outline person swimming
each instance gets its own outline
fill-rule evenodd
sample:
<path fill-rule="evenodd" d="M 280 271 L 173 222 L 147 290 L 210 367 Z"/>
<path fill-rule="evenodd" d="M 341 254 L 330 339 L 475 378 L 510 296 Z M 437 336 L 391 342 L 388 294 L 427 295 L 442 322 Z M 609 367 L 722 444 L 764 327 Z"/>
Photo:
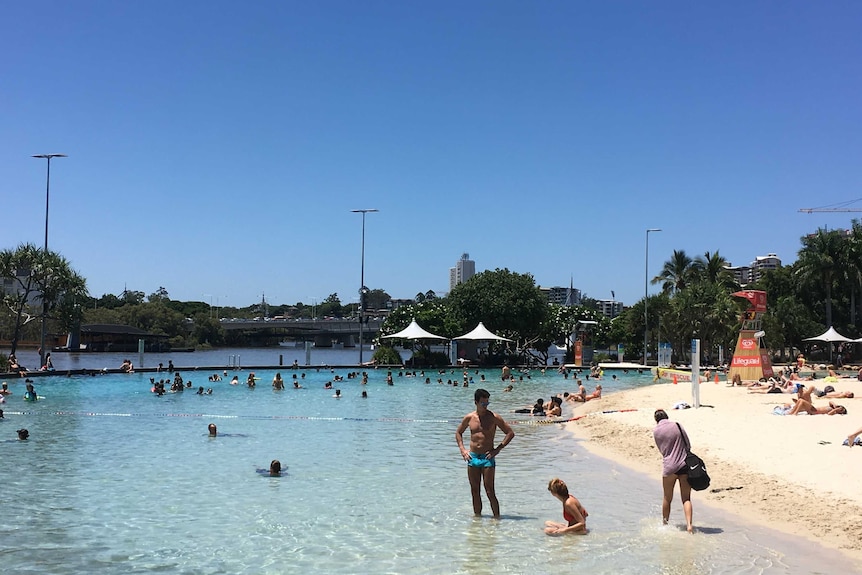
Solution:
<path fill-rule="evenodd" d="M 259 468 L 255 471 L 260 474 L 266 475 L 270 477 L 281 477 L 282 471 L 282 466 L 279 460 L 275 459 L 271 461 L 269 469 Z"/>

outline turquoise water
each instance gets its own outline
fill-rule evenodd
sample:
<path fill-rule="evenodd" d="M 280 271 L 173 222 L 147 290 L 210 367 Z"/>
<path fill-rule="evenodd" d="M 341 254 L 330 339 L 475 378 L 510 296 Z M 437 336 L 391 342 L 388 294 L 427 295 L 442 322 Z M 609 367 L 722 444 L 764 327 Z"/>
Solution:
<path fill-rule="evenodd" d="M 553 573 L 579 569 L 589 573 L 798 573 L 849 572 L 856 567 L 810 543 L 746 525 L 695 503 L 696 536 L 684 534 L 681 510 L 675 505 L 671 526 L 661 527 L 659 481 L 591 455 L 559 424 L 539 425 L 509 411 L 573 386 L 553 371 L 517 382 L 513 393 L 502 393 L 497 371 L 485 372 L 493 408 L 512 418 L 517 436 L 498 458 L 497 489 L 504 519 L 473 518 L 465 468 L 454 441 L 454 430 L 463 415 L 472 409 L 475 384 L 468 388 L 423 383 L 425 378 L 395 377 L 395 386 L 385 385 L 385 370 L 370 371 L 369 399 L 361 399 L 358 379 L 334 383 L 344 396 L 336 400 L 322 385 L 334 374 L 310 369 L 301 389 L 271 390 L 272 371 L 260 372 L 257 389 L 207 382 L 208 372 L 184 372 L 194 386 L 214 387 L 211 397 L 187 392 L 158 397 L 150 392 L 149 374 L 39 378 L 35 384 L 44 401 L 24 403 L 22 382 L 9 381 L 15 393 L 5 406 L 7 420 L 0 422 L 3 457 L 0 472 L 4 503 L 0 517 L 0 562 L 7 573 L 364 573 Z M 560 504 L 546 490 L 548 480 L 560 475 L 590 512 L 588 536 L 552 538 L 542 532 L 545 520 L 561 520 Z M 649 375 L 604 380 L 605 391 L 649 383 Z M 277 457 L 287 468 L 287 476 L 273 479 L 255 472 Z M 19 426 L 31 430 L 29 442 L 14 441 Z M 209 439 L 206 428 L 213 421 L 222 435 Z M 293 370 L 281 370 L 290 388 Z M 444 380 L 461 375 L 445 373 Z"/>

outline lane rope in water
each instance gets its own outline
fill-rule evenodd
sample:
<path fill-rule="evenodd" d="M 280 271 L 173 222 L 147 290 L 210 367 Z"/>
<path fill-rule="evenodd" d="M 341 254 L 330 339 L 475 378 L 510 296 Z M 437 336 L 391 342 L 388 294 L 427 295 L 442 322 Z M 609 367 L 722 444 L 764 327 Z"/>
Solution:
<path fill-rule="evenodd" d="M 460 423 L 461 419 L 433 419 L 334 417 L 301 416 L 257 415 L 233 415 L 182 413 L 132 413 L 69 411 L 4 411 L 9 415 L 44 415 L 94 417 L 174 417 L 220 419 L 280 420 L 338 421 L 379 422 L 420 423 Z M 610 410 L 588 413 L 569 418 L 561 419 L 526 420 L 513 420 L 506 422 L 512 425 L 543 425 L 560 424 L 577 421 L 585 417 L 605 414 L 631 412 L 638 411 L 634 409 Z"/>

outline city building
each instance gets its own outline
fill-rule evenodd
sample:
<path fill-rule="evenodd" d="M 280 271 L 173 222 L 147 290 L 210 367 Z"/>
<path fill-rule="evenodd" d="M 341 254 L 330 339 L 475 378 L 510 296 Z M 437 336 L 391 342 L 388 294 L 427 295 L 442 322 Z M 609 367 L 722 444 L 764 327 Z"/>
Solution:
<path fill-rule="evenodd" d="M 729 264 L 724 268 L 733 274 L 734 279 L 739 286 L 744 286 L 749 283 L 749 280 L 751 272 L 751 267 L 747 265 L 743 266 L 733 266 Z"/>
<path fill-rule="evenodd" d="M 549 303 L 567 306 L 581 305 L 581 291 L 571 287 L 541 287 L 540 285 L 539 289 L 546 297 Z"/>
<path fill-rule="evenodd" d="M 759 256 L 751 263 L 750 282 L 757 282 L 767 271 L 776 269 L 781 266 L 781 261 L 775 253 L 771 253 L 766 256 Z"/>
<path fill-rule="evenodd" d="M 475 274 L 475 262 L 469 259 L 469 253 L 463 253 L 460 260 L 456 263 L 455 267 L 450 268 L 450 273 L 449 286 L 450 292 L 456 285 L 467 282 Z"/>
<path fill-rule="evenodd" d="M 615 300 L 597 300 L 596 302 L 598 309 L 602 314 L 610 319 L 614 318 L 621 314 L 624 308 L 623 302 Z"/>
<path fill-rule="evenodd" d="M 732 266 L 729 262 L 725 268 L 732 273 L 737 283 L 742 287 L 759 280 L 767 271 L 779 268 L 782 264 L 780 259 L 775 253 L 770 253 L 765 256 L 757 256 L 754 261 L 748 265 L 740 266 Z"/>

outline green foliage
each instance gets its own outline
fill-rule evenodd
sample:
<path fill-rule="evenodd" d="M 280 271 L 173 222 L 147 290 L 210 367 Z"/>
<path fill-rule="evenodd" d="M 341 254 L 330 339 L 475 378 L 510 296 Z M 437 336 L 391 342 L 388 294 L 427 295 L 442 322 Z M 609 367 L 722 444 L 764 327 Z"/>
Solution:
<path fill-rule="evenodd" d="M 330 294 L 322 303 L 320 303 L 317 307 L 316 313 L 317 317 L 343 317 L 344 311 L 343 307 L 337 293 Z"/>
<path fill-rule="evenodd" d="M 664 265 L 660 274 L 651 280 L 652 284 L 662 283 L 662 292 L 667 293 L 676 293 L 683 290 L 691 280 L 695 273 L 694 261 L 687 255 L 684 250 L 674 250 L 672 257 Z"/>
<path fill-rule="evenodd" d="M 466 282 L 455 286 L 447 298 L 455 318 L 460 322 L 462 330 L 471 329 L 481 321 L 490 330 L 500 335 L 515 340 L 519 347 L 541 337 L 544 323 L 548 315 L 548 304 L 546 298 L 538 289 L 531 274 L 519 274 L 502 268 L 492 271 L 485 271 L 475 275 Z"/>
<path fill-rule="evenodd" d="M 801 281 L 822 291 L 822 303 L 826 326 L 833 326 L 832 309 L 833 300 L 832 293 L 836 279 L 842 279 L 840 267 L 843 257 L 843 253 L 846 248 L 844 238 L 838 230 L 827 231 L 820 229 L 816 233 L 802 238 L 803 247 L 800 249 L 797 270 L 797 275 Z"/>
<path fill-rule="evenodd" d="M 211 316 L 212 312 L 209 304 L 205 302 L 195 301 L 189 301 L 185 302 L 167 299 L 165 300 L 158 300 L 157 298 L 156 302 L 161 302 L 170 309 L 178 313 L 183 317 L 195 317 L 201 314 Z M 154 300 L 150 300 L 151 304 Z"/>
<path fill-rule="evenodd" d="M 398 351 L 392 347 L 382 345 L 377 346 L 372 356 L 372 360 L 378 365 L 403 365 L 403 361 Z"/>
<path fill-rule="evenodd" d="M 413 367 L 436 368 L 441 368 L 449 365 L 449 359 L 445 353 L 439 352 L 432 352 L 425 348 L 421 348 L 415 351 L 409 363 Z"/>
<path fill-rule="evenodd" d="M 421 327 L 432 333 L 449 338 L 456 337 L 463 333 L 461 323 L 457 320 L 449 303 L 448 299 L 431 299 L 419 303 L 401 306 L 391 312 L 381 326 L 380 334 L 383 335 L 395 333 L 407 327 L 414 318 Z"/>
<path fill-rule="evenodd" d="M 373 313 L 377 310 L 384 310 L 388 308 L 392 297 L 382 289 L 372 289 L 365 296 L 365 307 L 366 313 Z"/>
<path fill-rule="evenodd" d="M 225 340 L 225 332 L 222 328 L 219 321 L 208 314 L 200 313 L 194 317 L 194 327 L 192 333 L 192 339 L 200 344 L 204 344 L 212 346 L 219 346 L 224 344 Z"/>
<path fill-rule="evenodd" d="M 548 358 L 548 350 L 551 344 L 565 345 L 580 321 L 593 321 L 597 322 L 596 326 L 591 326 L 586 333 L 589 343 L 604 346 L 609 340 L 609 334 L 611 330 L 611 320 L 595 309 L 584 306 L 563 306 L 555 304 L 548 304 L 547 315 L 536 338 L 525 343 L 526 353 L 531 354 L 541 364 L 546 363 Z"/>
<path fill-rule="evenodd" d="M 127 304 L 117 296 L 113 294 L 104 294 L 98 300 L 94 300 L 93 305 L 88 307 L 107 309 L 115 309 Z"/>
<path fill-rule="evenodd" d="M 3 250 L 0 254 L 0 276 L 11 282 L 11 290 L 2 294 L 3 307 L 11 326 L 11 353 L 15 353 L 24 326 L 34 320 L 41 318 L 44 310 L 45 316 L 50 322 L 49 331 L 66 331 L 78 323 L 83 311 L 82 305 L 88 297 L 85 279 L 72 269 L 68 261 L 57 253 L 37 248 L 32 244 L 20 244 L 16 250 Z"/>
<path fill-rule="evenodd" d="M 147 298 L 149 302 L 164 302 L 170 300 L 169 295 L 167 291 L 164 287 L 160 286 L 158 290 L 151 294 Z"/>
<path fill-rule="evenodd" d="M 128 290 L 124 290 L 121 295 L 121 300 L 126 304 L 138 305 L 144 302 L 145 294 L 141 291 Z"/>

